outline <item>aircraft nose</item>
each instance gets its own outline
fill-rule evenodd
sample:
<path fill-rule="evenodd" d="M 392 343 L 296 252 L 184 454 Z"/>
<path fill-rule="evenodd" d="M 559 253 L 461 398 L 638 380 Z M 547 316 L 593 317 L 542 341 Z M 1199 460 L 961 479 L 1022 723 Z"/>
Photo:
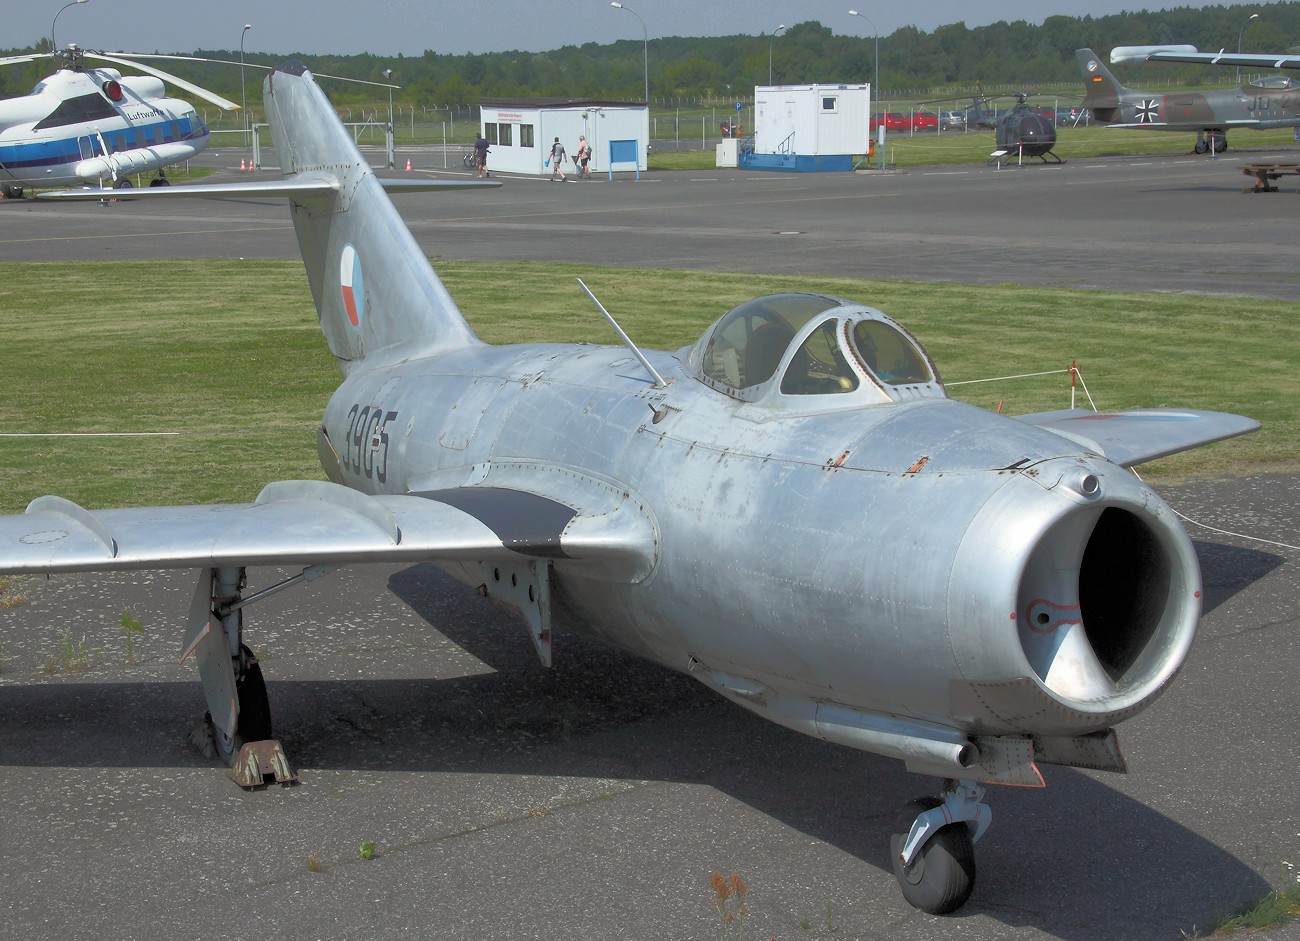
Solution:
<path fill-rule="evenodd" d="M 1040 466 L 1035 473 L 1010 481 L 974 520 L 956 560 L 954 583 L 981 584 L 1001 597 L 989 598 L 988 618 L 977 631 L 951 631 L 961 670 L 971 692 L 999 722 L 1014 724 L 1035 707 L 1047 710 L 1035 720 L 1034 730 L 1076 734 L 1107 727 L 1136 712 L 1155 698 L 1181 667 L 1192 642 L 1200 612 L 1201 575 L 1191 542 L 1170 508 L 1148 487 L 1118 467 L 1094 468 L 1075 460 Z M 974 600 L 950 597 L 950 624 L 955 623 L 953 606 Z"/>

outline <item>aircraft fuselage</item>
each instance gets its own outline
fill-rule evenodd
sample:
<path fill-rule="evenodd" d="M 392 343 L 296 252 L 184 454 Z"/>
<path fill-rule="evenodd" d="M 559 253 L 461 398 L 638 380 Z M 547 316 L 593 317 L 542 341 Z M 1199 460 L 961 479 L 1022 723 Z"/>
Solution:
<path fill-rule="evenodd" d="M 1094 116 L 1112 125 L 1186 131 L 1244 128 L 1260 129 L 1294 126 L 1300 122 L 1300 90 L 1273 90 L 1244 85 L 1240 88 L 1219 92 L 1195 93 L 1183 92 L 1165 95 L 1142 93 L 1124 95 L 1115 108 L 1093 108 Z"/>
<path fill-rule="evenodd" d="M 878 408 L 836 408 L 834 402 L 800 402 L 782 411 L 722 395 L 690 376 L 683 354 L 659 354 L 653 364 L 671 383 L 656 390 L 626 349 L 532 345 L 481 348 L 349 375 L 330 403 L 323 423 L 340 459 L 331 476 L 369 493 L 423 493 L 473 484 L 522 489 L 571 500 L 566 479 L 596 481 L 631 495 L 657 542 L 654 567 L 637 581 L 601 581 L 552 559 L 553 593 L 560 622 L 699 678 L 725 695 L 775 721 L 851 745 L 858 717 L 873 735 L 883 714 L 914 739 L 933 737 L 938 755 L 912 755 L 911 767 L 938 773 L 948 744 L 974 738 L 986 752 L 996 751 L 998 735 L 1078 736 L 1102 732 L 1149 701 L 1175 673 L 1199 615 L 1199 575 L 1190 543 L 1162 501 L 1132 475 L 1046 431 L 945 398 L 925 398 Z M 471 585 L 485 580 L 476 567 L 449 565 L 447 571 Z"/>

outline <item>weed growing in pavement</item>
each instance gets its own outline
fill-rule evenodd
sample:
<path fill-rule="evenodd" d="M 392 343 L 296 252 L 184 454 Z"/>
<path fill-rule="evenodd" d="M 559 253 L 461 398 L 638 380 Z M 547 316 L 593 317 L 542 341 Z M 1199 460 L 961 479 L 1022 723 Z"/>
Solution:
<path fill-rule="evenodd" d="M 1300 917 L 1300 866 L 1284 859 L 1281 863 L 1284 878 L 1281 886 L 1272 890 L 1261 899 L 1235 913 L 1212 921 L 1209 935 L 1202 935 L 1199 929 L 1194 926 L 1191 932 L 1183 931 L 1181 936 L 1188 941 L 1199 939 L 1223 939 L 1254 934 L 1271 929 Z"/>
<path fill-rule="evenodd" d="M 60 667 L 66 672 L 84 672 L 90 668 L 90 651 L 86 645 L 86 639 L 84 634 L 79 641 L 74 641 L 69 633 L 65 629 L 60 636 L 58 659 L 53 659 L 53 669 L 50 668 L 50 662 L 47 663 L 45 672 L 53 673 L 58 671 Z"/>
<path fill-rule="evenodd" d="M 744 923 L 747 899 L 749 892 L 746 882 L 738 873 L 733 872 L 729 879 L 716 870 L 711 873 L 710 884 L 714 893 L 713 903 L 720 920 L 720 938 L 730 937 L 732 926 L 736 928 L 736 939 L 743 939 Z"/>
<path fill-rule="evenodd" d="M 0 578 L 0 608 L 16 608 L 26 603 L 27 599 L 22 593 L 14 590 L 14 586 L 20 582 L 19 578 L 6 576 Z"/>
<path fill-rule="evenodd" d="M 144 631 L 144 626 L 143 622 L 133 617 L 128 608 L 124 607 L 121 615 L 120 622 L 125 638 L 126 663 L 131 664 L 135 663 L 134 652 L 134 640 L 137 635 L 142 635 Z"/>

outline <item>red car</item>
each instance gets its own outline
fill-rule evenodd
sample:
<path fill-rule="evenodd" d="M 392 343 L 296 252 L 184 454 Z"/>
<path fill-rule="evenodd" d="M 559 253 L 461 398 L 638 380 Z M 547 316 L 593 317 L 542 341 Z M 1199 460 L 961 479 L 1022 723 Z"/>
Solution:
<path fill-rule="evenodd" d="M 880 125 L 882 121 L 886 130 L 906 130 L 910 127 L 908 119 L 904 114 L 896 112 L 888 112 L 886 113 L 878 113 L 870 120 L 870 129 L 874 132 Z"/>
<path fill-rule="evenodd" d="M 937 130 L 939 125 L 938 117 L 935 113 L 919 111 L 912 115 L 910 122 L 910 128 L 915 131 L 930 130 Z"/>

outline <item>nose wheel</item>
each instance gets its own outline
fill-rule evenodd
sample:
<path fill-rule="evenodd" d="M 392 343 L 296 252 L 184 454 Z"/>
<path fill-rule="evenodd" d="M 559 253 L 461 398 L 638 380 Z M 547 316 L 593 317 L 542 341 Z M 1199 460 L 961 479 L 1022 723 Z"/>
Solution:
<path fill-rule="evenodd" d="M 981 802 L 985 787 L 973 781 L 957 781 L 948 783 L 942 798 L 926 797 L 909 801 L 902 809 L 891 834 L 890 843 L 892 866 L 904 898 L 914 907 L 931 914 L 949 914 L 964 905 L 973 891 L 976 872 L 974 844 L 991 824 L 991 809 Z"/>

